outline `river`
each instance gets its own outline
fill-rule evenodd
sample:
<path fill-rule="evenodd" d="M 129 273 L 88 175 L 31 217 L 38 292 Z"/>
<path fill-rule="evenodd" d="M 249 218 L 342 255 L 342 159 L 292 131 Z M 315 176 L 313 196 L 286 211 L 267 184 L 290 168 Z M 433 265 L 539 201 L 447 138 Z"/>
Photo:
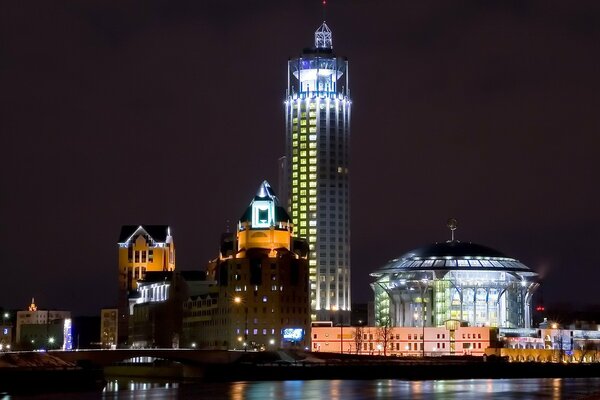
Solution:
<path fill-rule="evenodd" d="M 102 391 L 81 393 L 64 393 L 29 395 L 26 399 L 53 399 L 60 400 L 83 399 L 230 399 L 234 400 L 249 399 L 261 400 L 272 399 L 325 399 L 336 400 L 381 399 L 451 399 L 470 400 L 499 399 L 506 400 L 517 399 L 521 400 L 534 399 L 600 399 L 600 378 L 492 379 L 417 381 L 391 380 L 324 380 L 237 382 L 217 383 L 185 383 L 119 379 L 110 379 Z M 23 399 L 20 395 L 0 395 L 1 400 Z"/>

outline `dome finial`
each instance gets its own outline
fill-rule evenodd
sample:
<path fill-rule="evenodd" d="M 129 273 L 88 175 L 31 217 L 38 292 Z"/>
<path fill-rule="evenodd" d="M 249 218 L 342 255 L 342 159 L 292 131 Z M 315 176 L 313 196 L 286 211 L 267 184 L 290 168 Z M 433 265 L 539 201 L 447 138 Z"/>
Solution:
<path fill-rule="evenodd" d="M 447 226 L 451 231 L 451 242 L 454 242 L 455 240 L 454 236 L 454 232 L 457 228 L 457 220 L 454 218 L 449 218 L 447 222 Z"/>

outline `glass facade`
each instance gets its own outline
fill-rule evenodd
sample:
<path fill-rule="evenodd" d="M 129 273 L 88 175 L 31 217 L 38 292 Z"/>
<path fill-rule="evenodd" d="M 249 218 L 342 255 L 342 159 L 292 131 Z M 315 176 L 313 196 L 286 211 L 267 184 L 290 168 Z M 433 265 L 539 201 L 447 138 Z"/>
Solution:
<path fill-rule="evenodd" d="M 372 285 L 375 296 L 375 310 L 376 324 L 385 325 L 386 321 L 393 326 L 444 326 L 448 320 L 460 321 L 471 326 L 483 326 L 512 328 L 519 327 L 529 328 L 531 324 L 531 298 L 538 285 L 536 281 L 537 274 L 521 263 L 482 246 L 452 241 L 437 244 L 410 252 L 398 259 L 393 260 L 370 276 L 377 278 Z"/>

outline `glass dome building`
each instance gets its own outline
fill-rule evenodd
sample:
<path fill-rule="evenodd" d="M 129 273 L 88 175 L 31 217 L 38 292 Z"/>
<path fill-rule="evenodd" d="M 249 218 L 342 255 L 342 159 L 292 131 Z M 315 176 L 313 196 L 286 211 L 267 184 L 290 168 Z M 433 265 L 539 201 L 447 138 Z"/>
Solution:
<path fill-rule="evenodd" d="M 520 262 L 488 247 L 476 244 L 452 240 L 447 242 L 437 243 L 415 249 L 388 263 L 370 275 L 376 279 L 371 285 L 375 296 L 375 325 L 383 325 L 407 327 L 424 326 L 444 326 L 447 321 L 459 321 L 471 326 L 510 327 L 530 328 L 531 324 L 531 303 L 532 295 L 539 285 L 537 278 L 538 274 Z"/>

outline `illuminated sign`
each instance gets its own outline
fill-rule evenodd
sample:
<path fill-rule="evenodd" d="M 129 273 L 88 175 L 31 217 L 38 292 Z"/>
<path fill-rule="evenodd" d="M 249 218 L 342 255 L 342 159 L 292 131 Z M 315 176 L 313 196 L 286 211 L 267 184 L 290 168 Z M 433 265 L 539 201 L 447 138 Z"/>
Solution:
<path fill-rule="evenodd" d="M 282 333 L 283 335 L 283 339 L 289 341 L 301 341 L 303 338 L 304 334 L 304 330 L 300 328 L 285 328 L 287 329 L 283 329 Z"/>
<path fill-rule="evenodd" d="M 64 320 L 63 331 L 63 350 L 72 350 L 72 323 L 71 319 L 68 318 Z"/>

